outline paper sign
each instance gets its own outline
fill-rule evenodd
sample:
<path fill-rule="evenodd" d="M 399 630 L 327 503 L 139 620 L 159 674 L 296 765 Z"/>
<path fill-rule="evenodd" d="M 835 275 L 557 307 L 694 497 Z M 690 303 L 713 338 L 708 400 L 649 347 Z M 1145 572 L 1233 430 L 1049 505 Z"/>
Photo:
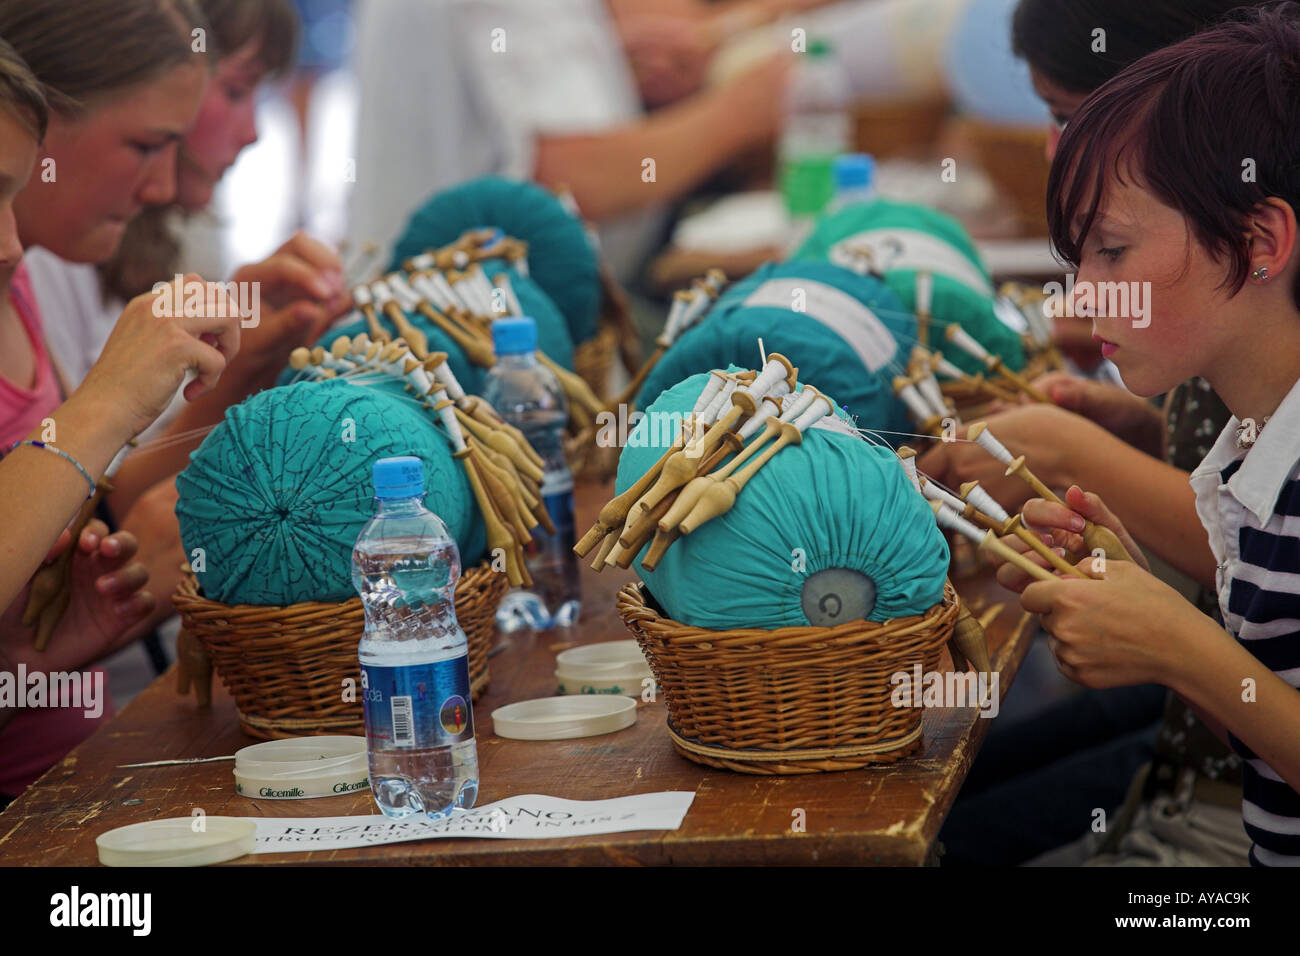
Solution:
<path fill-rule="evenodd" d="M 469 837 L 515 839 L 540 839 L 643 830 L 677 830 L 694 798 L 694 792 L 669 791 L 596 801 L 571 800 L 541 795 L 520 795 L 469 810 L 455 810 L 450 818 L 434 821 L 419 817 L 391 819 L 381 815 L 293 818 L 250 818 L 257 826 L 255 853 L 328 850 L 451 837 Z"/>

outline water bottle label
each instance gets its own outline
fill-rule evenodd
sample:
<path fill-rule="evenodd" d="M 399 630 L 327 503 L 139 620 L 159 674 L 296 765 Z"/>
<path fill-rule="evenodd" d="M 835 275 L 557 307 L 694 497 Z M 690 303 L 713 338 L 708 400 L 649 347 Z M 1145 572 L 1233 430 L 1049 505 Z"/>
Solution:
<path fill-rule="evenodd" d="M 434 663 L 397 667 L 361 665 L 367 740 L 371 749 L 387 750 L 398 749 L 427 750 L 472 739 L 474 733 L 467 657 L 462 656 Z"/>

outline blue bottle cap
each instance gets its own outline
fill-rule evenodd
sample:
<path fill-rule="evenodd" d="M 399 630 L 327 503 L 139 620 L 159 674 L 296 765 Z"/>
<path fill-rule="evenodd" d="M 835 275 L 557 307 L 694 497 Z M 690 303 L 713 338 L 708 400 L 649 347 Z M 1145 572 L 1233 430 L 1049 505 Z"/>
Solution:
<path fill-rule="evenodd" d="M 375 462 L 373 468 L 373 480 L 375 497 L 386 500 L 424 496 L 424 471 L 422 459 L 412 456 L 381 458 Z"/>
<path fill-rule="evenodd" d="M 834 164 L 834 178 L 837 191 L 869 188 L 874 177 L 875 161 L 871 155 L 863 153 L 843 154 L 836 158 Z"/>
<path fill-rule="evenodd" d="M 495 320 L 492 324 L 492 329 L 494 348 L 498 355 L 508 355 L 534 352 L 537 347 L 537 332 L 535 320 L 529 316 Z"/>

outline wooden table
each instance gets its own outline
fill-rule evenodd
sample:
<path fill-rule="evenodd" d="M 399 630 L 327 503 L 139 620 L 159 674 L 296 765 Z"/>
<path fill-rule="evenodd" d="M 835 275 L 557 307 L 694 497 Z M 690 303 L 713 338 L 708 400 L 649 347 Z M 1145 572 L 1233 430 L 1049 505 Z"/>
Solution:
<path fill-rule="evenodd" d="M 480 805 L 528 792 L 589 801 L 667 790 L 695 791 L 695 799 L 680 829 L 539 840 L 449 839 L 352 849 L 246 856 L 234 864 L 733 864 L 850 864 L 919 865 L 932 860 L 935 838 L 991 722 L 972 708 L 925 710 L 923 750 L 903 761 L 880 769 L 779 777 L 751 776 L 706 768 L 677 756 L 666 733 L 664 702 L 639 704 L 637 724 L 616 734 L 558 742 L 521 742 L 494 736 L 490 713 L 505 703 L 553 694 L 554 653 L 576 644 L 629 637 L 613 609 L 615 593 L 632 577 L 632 571 L 593 573 L 584 567 L 584 619 L 572 634 L 553 631 L 504 636 L 490 660 L 490 685 L 475 712 L 480 766 Z M 377 812 L 368 793 L 301 801 L 260 801 L 235 794 L 231 762 L 121 770 L 118 765 L 155 760 L 226 755 L 253 742 L 238 729 L 233 700 L 218 687 L 208 712 L 175 691 L 175 674 L 170 672 L 154 682 L 107 725 L 57 765 L 0 816 L 0 864 L 96 866 L 95 836 L 111 828 L 152 819 L 190 815 L 196 807 L 213 816 L 337 816 Z M 962 596 L 978 611 L 991 601 L 1007 603 L 989 629 L 992 660 L 1005 696 L 1035 631 L 1012 597 L 984 576 L 957 584 Z M 581 533 L 605 499 L 605 488 L 580 485 L 577 508 Z M 797 809 L 803 811 L 805 833 L 791 832 Z"/>

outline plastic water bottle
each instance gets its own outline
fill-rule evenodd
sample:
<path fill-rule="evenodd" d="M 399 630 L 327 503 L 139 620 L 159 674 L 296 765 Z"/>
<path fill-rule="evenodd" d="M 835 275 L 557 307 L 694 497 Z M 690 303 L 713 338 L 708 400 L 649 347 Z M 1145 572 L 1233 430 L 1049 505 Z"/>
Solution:
<path fill-rule="evenodd" d="M 842 66 L 835 58 L 829 43 L 822 39 L 813 39 L 800 57 L 787 91 L 785 125 L 779 145 L 778 164 L 781 189 L 788 212 L 796 222 L 808 220 L 822 212 L 835 194 L 833 164 L 837 156 L 849 150 L 852 139 L 852 119 L 850 111 L 850 81 Z"/>
<path fill-rule="evenodd" d="M 563 432 L 567 417 L 567 399 L 555 375 L 536 359 L 537 334 L 535 321 L 529 317 L 496 320 L 492 326 L 497 362 L 487 375 L 482 395 L 508 423 L 519 429 L 545 464 L 540 494 L 557 533 L 549 534 L 540 526 L 532 530 L 532 543 L 526 550 L 525 563 L 534 585 L 531 589 L 514 589 L 506 594 L 497 611 L 497 625 L 504 633 L 526 628 L 566 627 L 577 622 L 581 607 L 577 558 L 572 549 L 575 543 L 573 480 L 563 454 Z"/>
<path fill-rule="evenodd" d="M 835 195 L 830 207 L 833 212 L 852 205 L 872 202 L 877 195 L 874 183 L 875 169 L 875 160 L 871 155 L 864 153 L 849 153 L 836 158 L 833 165 Z"/>
<path fill-rule="evenodd" d="M 418 813 L 435 818 L 449 815 L 454 808 L 472 808 L 478 792 L 478 769 L 465 634 L 455 615 L 454 590 L 460 575 L 460 552 L 442 520 L 424 507 L 424 463 L 412 456 L 377 460 L 373 469 L 376 511 L 359 536 L 352 555 L 352 581 L 364 604 L 365 630 L 359 648 L 371 787 L 376 803 L 386 816 L 398 818 Z"/>

